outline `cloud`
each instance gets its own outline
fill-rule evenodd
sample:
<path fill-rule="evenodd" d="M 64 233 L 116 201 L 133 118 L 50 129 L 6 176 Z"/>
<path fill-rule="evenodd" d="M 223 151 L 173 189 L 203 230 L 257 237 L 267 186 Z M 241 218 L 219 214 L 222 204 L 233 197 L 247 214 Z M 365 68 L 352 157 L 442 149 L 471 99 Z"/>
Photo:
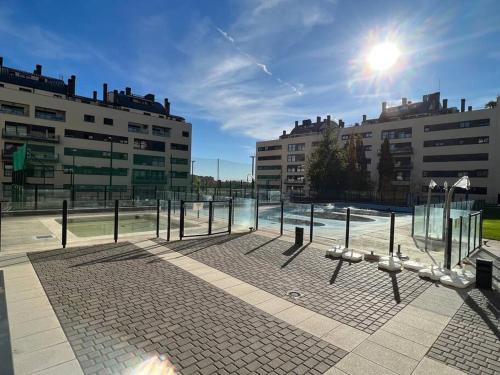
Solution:
<path fill-rule="evenodd" d="M 217 27 L 216 28 L 221 35 L 227 40 L 232 43 L 234 43 L 234 38 L 231 37 L 228 33 Z"/>
<path fill-rule="evenodd" d="M 272 74 L 268 69 L 265 64 L 257 63 L 255 64 L 260 67 L 264 73 L 268 74 L 268 75 L 272 76 Z"/>

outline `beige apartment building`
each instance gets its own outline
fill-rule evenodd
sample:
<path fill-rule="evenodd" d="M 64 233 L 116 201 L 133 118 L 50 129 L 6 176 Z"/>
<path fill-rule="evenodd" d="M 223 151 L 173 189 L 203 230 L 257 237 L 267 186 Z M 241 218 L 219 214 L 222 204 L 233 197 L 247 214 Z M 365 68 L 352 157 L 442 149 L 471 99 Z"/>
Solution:
<path fill-rule="evenodd" d="M 95 90 L 92 97 L 76 96 L 76 76 L 71 76 L 67 82 L 60 79 L 44 76 L 40 64 L 32 73 L 4 66 L 0 56 L 0 125 L 2 132 L 0 143 L 3 167 L 0 176 L 3 192 L 7 193 L 11 189 L 13 169 L 13 154 L 20 145 L 27 145 L 26 168 L 23 180 L 24 185 L 50 188 L 75 187 L 80 190 L 96 190 L 111 186 L 113 190 L 123 190 L 135 185 L 159 185 L 182 191 L 188 186 L 191 161 L 192 126 L 182 117 L 171 114 L 168 98 L 162 103 L 157 102 L 153 93 L 142 96 L 134 95 L 129 87 L 122 91 L 108 89 L 107 84 L 103 84 L 101 98 Z"/>
<path fill-rule="evenodd" d="M 257 142 L 256 165 L 256 175 L 257 185 L 261 188 L 281 188 L 285 192 L 301 192 L 306 194 L 310 191 L 305 170 L 307 159 L 320 138 L 326 124 L 339 128 L 339 143 L 343 144 L 356 134 L 362 137 L 365 149 L 371 179 L 377 187 L 378 173 L 377 167 L 382 143 L 387 137 L 395 164 L 395 174 L 393 185 L 397 190 L 409 192 L 416 196 L 426 192 L 430 178 L 442 186 L 446 180 L 450 185 L 463 175 L 468 175 L 471 181 L 470 198 L 485 200 L 489 203 L 500 204 L 500 96 L 496 101 L 496 107 L 485 109 L 466 108 L 465 98 L 461 100 L 459 107 L 449 107 L 447 99 L 440 100 L 440 93 L 424 95 L 421 102 L 411 102 L 404 98 L 399 106 L 389 107 L 383 102 L 380 118 L 368 119 L 364 115 L 361 123 L 345 126 L 341 119 L 338 123 L 328 120 L 323 121 L 318 117 L 316 123 L 304 119 L 301 126 L 296 123 L 290 134 L 285 133 L 277 140 Z"/>

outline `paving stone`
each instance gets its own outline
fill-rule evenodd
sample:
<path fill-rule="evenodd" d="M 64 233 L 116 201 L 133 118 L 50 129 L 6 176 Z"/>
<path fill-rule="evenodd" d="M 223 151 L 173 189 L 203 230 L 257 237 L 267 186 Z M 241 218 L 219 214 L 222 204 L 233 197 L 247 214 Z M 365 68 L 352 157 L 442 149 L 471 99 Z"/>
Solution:
<path fill-rule="evenodd" d="M 346 354 L 336 346 L 326 343 L 304 331 L 294 327 L 185 271 L 131 244 L 106 245 L 31 254 L 30 258 L 71 346 L 72 346 L 85 374 L 120 373 L 146 359 L 164 354 L 182 374 L 243 374 L 265 369 L 266 373 L 287 374 L 291 357 L 287 352 L 293 348 L 292 342 L 300 344 L 301 362 L 310 365 L 304 373 L 320 374 L 324 368 L 330 368 Z M 256 288 L 239 288 L 235 285 L 232 293 L 246 295 Z M 192 263 L 178 262 L 181 266 Z"/>

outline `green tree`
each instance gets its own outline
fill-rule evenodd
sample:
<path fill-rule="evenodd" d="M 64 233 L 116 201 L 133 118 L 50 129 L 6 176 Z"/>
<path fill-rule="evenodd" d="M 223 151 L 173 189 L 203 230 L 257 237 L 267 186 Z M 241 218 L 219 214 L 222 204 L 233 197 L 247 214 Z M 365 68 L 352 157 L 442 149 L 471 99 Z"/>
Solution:
<path fill-rule="evenodd" d="M 346 184 L 346 154 L 344 150 L 338 147 L 338 134 L 336 129 L 332 128 L 327 128 L 319 144 L 311 155 L 307 162 L 307 173 L 311 187 L 318 195 L 323 196 L 329 192 L 333 192 L 343 190 Z"/>
<path fill-rule="evenodd" d="M 378 166 L 379 178 L 379 191 L 382 197 L 382 192 L 391 191 L 392 189 L 392 181 L 394 177 L 394 161 L 392 155 L 390 151 L 390 145 L 387 137 L 382 144 Z"/>
<path fill-rule="evenodd" d="M 492 109 L 496 107 L 497 106 L 497 102 L 495 101 L 489 101 L 489 102 L 485 104 L 485 108 L 488 109 Z"/>

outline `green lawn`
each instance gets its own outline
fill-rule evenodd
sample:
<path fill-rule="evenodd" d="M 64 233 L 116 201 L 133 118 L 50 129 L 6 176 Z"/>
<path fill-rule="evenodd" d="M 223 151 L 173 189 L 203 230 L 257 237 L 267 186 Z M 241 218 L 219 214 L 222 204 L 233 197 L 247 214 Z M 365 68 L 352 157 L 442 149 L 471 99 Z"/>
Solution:
<path fill-rule="evenodd" d="M 485 207 L 483 214 L 483 237 L 487 239 L 491 239 L 500 240 L 500 207 Z"/>

